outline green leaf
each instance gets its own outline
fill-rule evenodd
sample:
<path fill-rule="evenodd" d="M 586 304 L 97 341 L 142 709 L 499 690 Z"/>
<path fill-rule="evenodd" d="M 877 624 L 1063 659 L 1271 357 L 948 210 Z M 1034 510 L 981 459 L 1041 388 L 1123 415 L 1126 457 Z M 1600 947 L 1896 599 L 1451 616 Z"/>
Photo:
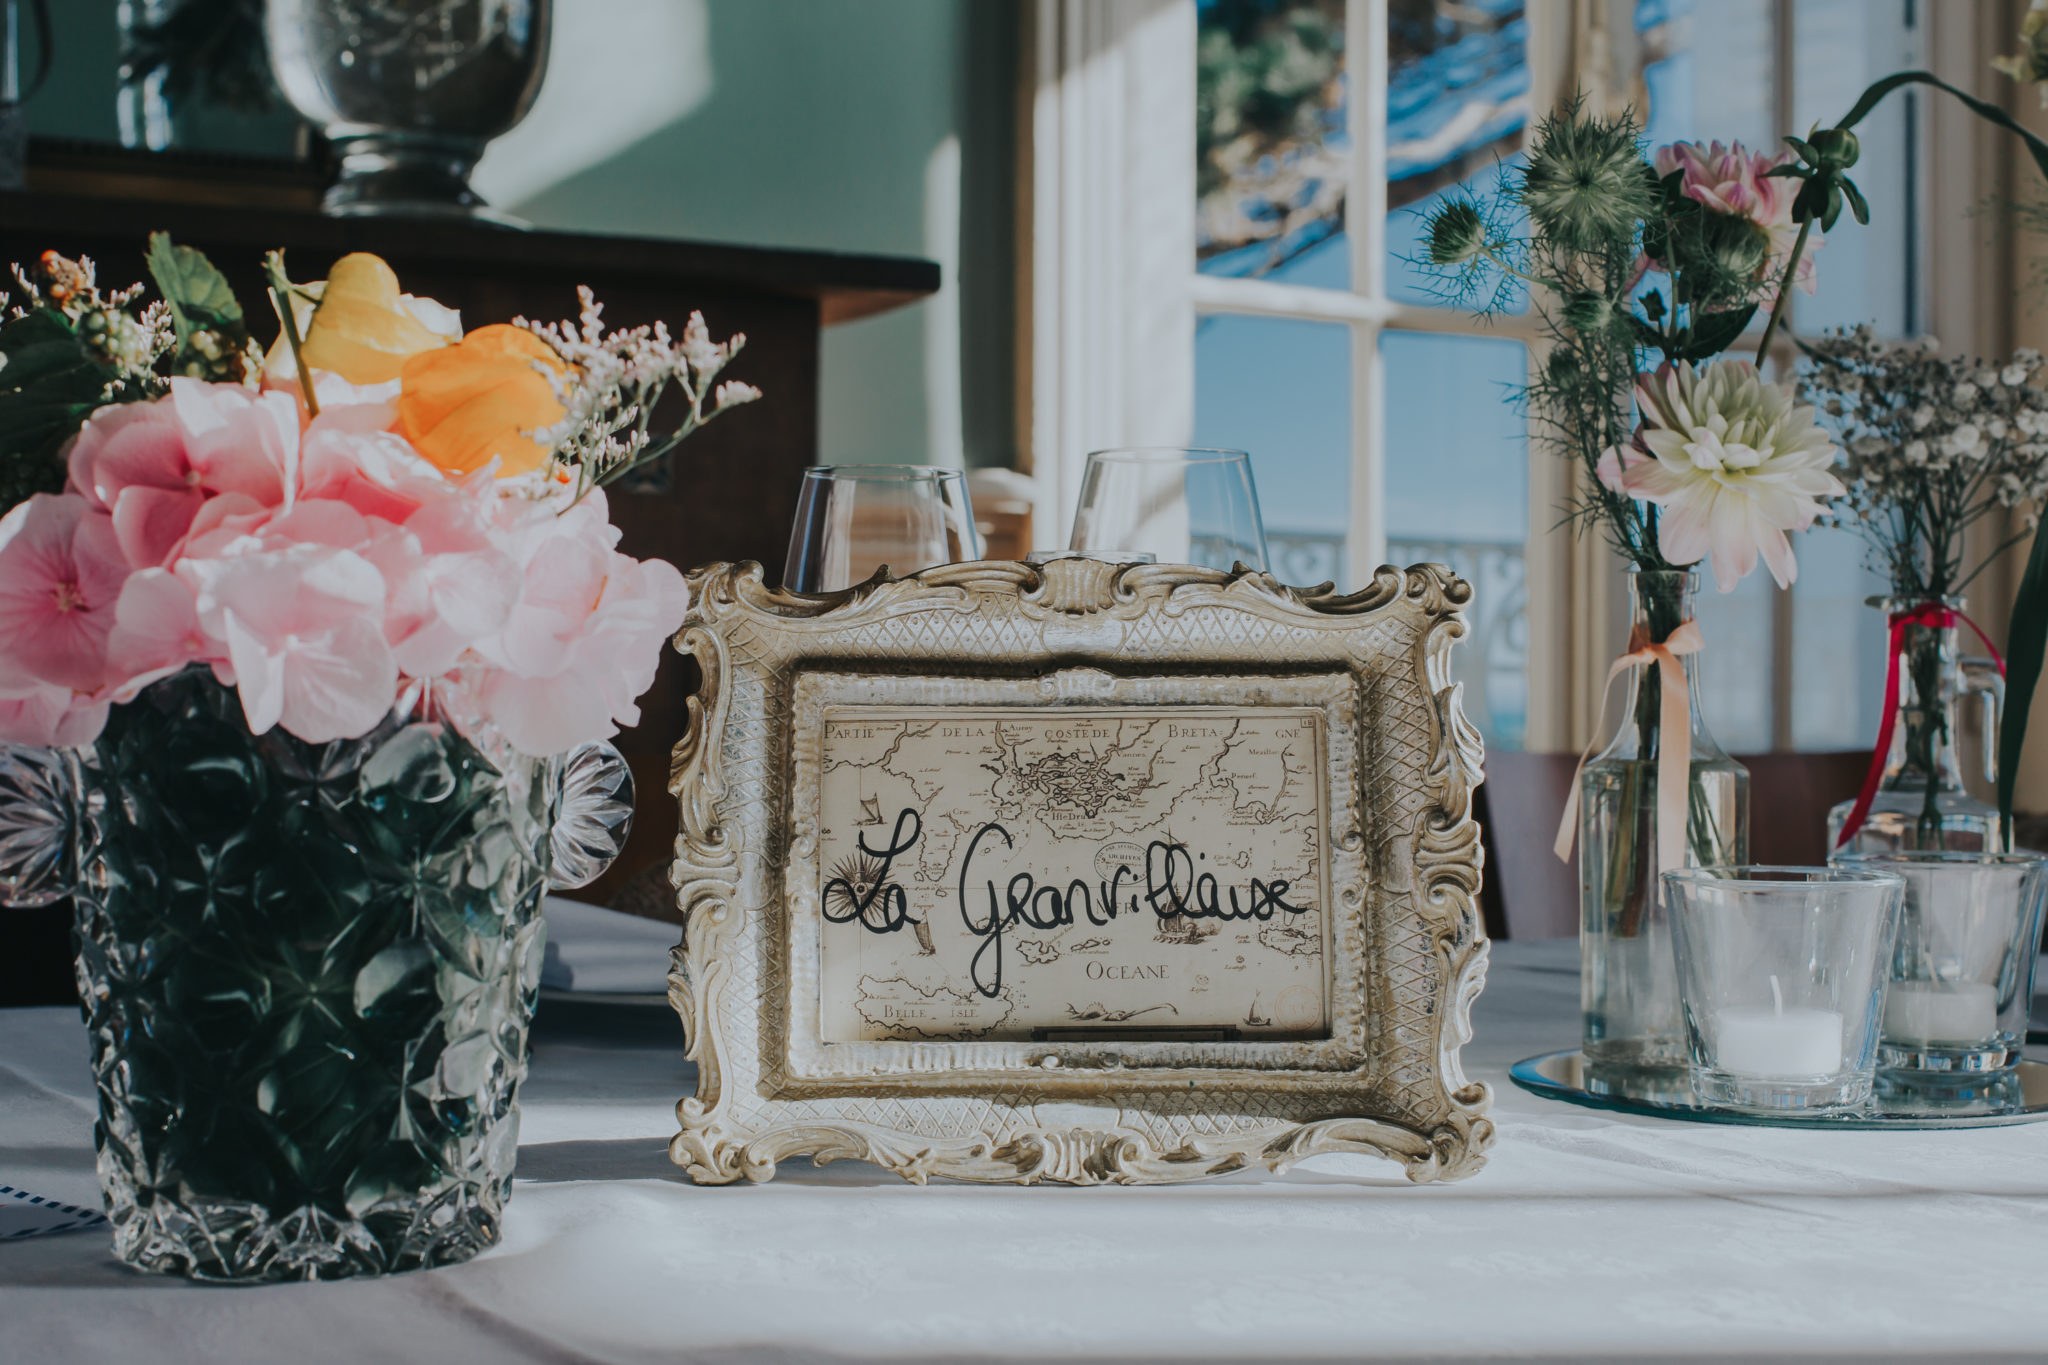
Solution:
<path fill-rule="evenodd" d="M 2048 535 L 2037 529 L 2010 618 L 2006 659 L 2006 688 L 2000 731 L 1997 791 L 1999 813 L 2009 836 L 2015 793 L 2031 703 L 2042 671 L 2044 654 L 2048 652 Z"/>
<path fill-rule="evenodd" d="M 158 232 L 151 234 L 147 261 L 153 279 L 178 320 L 181 339 L 191 319 L 203 319 L 201 326 L 220 321 L 241 321 L 244 312 L 225 277 L 197 249 L 174 245 L 166 233 Z"/>
<path fill-rule="evenodd" d="M 174 373 L 214 379 L 240 379 L 240 355 L 249 338 L 245 314 L 226 278 L 197 249 L 174 245 L 166 233 L 152 233 L 146 259 L 152 276 L 172 313 L 178 344 L 172 367 Z M 200 332 L 212 333 L 211 353 L 194 343 Z"/>
<path fill-rule="evenodd" d="M 1695 315 L 1689 340 L 1673 358 L 1697 361 L 1720 354 L 1741 337 L 1757 310 L 1757 304 L 1751 303 L 1743 307 Z"/>
<path fill-rule="evenodd" d="M 1925 84 L 1942 90 L 1956 98 L 1980 117 L 2012 132 L 2020 137 L 2044 178 L 2048 178 L 2048 143 L 2028 131 L 1998 106 L 1978 99 L 1944 82 L 1928 72 L 1916 70 L 1896 73 L 1871 84 L 1837 126 L 1850 129 L 1864 117 L 1889 93 L 1908 84 Z"/>
<path fill-rule="evenodd" d="M 57 453 L 101 402 L 113 373 L 93 357 L 60 314 L 45 309 L 34 311 L 0 326 L 0 414 L 0 511 L 36 493 L 61 491 L 66 473 Z"/>
<path fill-rule="evenodd" d="M 1870 213 L 1868 204 L 1860 190 L 1849 180 L 1845 178 L 1841 182 L 1842 191 L 1847 195 L 1851 209 L 1858 223 L 1867 226 L 1870 220 Z"/>
<path fill-rule="evenodd" d="M 1820 157 L 1816 150 L 1807 142 L 1794 136 L 1786 135 L 1783 140 L 1797 151 L 1800 156 L 1810 164 L 1818 164 Z"/>

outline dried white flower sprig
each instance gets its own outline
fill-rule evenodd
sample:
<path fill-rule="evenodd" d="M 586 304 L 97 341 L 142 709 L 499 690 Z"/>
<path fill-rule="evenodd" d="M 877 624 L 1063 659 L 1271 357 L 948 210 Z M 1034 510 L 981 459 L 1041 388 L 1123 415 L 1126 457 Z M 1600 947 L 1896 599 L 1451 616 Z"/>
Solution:
<path fill-rule="evenodd" d="M 716 377 L 746 343 L 742 332 L 721 343 L 713 343 L 701 313 L 692 312 L 678 343 L 662 322 L 608 334 L 602 322 L 602 307 L 587 287 L 579 287 L 580 313 L 576 323 L 538 324 L 521 317 L 513 322 L 551 347 L 569 367 L 565 373 L 541 366 L 568 413 L 561 422 L 534 436 L 554 448 L 550 471 L 561 482 L 573 482 L 577 499 L 641 466 L 664 457 L 700 427 L 729 409 L 762 397 L 760 389 L 735 379 L 713 385 Z M 673 383 L 689 405 L 682 425 L 659 438 L 650 431 L 655 409 Z"/>
<path fill-rule="evenodd" d="M 138 391 L 162 391 L 162 380 L 148 373 L 158 358 L 172 350 L 175 338 L 169 307 L 159 299 L 138 311 L 133 306 L 145 290 L 141 283 L 103 295 L 98 285 L 95 262 L 89 257 L 67 258 L 48 250 L 40 259 L 41 280 L 17 263 L 11 269 L 16 289 L 25 301 L 9 309 L 8 320 L 20 319 L 40 309 L 63 316 L 95 359 L 113 373 L 102 396 L 108 402 L 124 395 L 131 386 L 143 386 Z"/>
<path fill-rule="evenodd" d="M 1837 472 L 1848 488 L 1828 520 L 1864 536 L 1900 596 L 1935 598 L 1959 593 L 1999 553 L 2031 532 L 2039 513 L 2029 510 L 2025 528 L 1964 572 L 1966 530 L 1987 515 L 2048 498 L 2048 392 L 2034 386 L 2044 362 L 2039 352 L 2024 348 L 2003 364 L 1940 357 L 1932 337 L 1887 345 L 1866 326 L 1831 333 L 1807 347 L 1800 374 L 1804 395 L 1835 429 L 1845 457 Z"/>

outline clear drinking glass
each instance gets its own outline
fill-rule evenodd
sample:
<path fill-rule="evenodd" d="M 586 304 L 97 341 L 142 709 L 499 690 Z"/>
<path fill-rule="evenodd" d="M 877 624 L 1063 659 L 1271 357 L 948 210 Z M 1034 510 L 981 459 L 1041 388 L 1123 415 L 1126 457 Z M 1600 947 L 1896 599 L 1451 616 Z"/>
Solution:
<path fill-rule="evenodd" d="M 1884 1069 L 1936 1073 L 1990 1072 L 2010 1067 L 2019 1061 L 2029 1018 L 2044 908 L 2048 903 L 2048 857 L 2032 853 L 1997 854 L 1920 850 L 1847 854 L 1837 860 L 1837 866 L 1894 873 L 1905 880 L 1905 905 L 1890 968 L 1882 1018 L 1879 1063 Z"/>
<path fill-rule="evenodd" d="M 1132 558 L 1150 553 L 1160 562 L 1188 564 L 1227 570 L 1240 562 L 1260 572 L 1269 568 L 1268 550 L 1248 453 L 1236 450 L 1155 447 L 1095 451 L 1088 455 L 1069 548 L 1101 557 Z"/>
<path fill-rule="evenodd" d="M 1872 1095 L 1881 1002 L 1906 884 L 1897 873 L 1848 868 L 1738 866 L 1686 868 L 1662 874 L 1672 925 L 1693 1092 L 1704 1103 L 1764 1112 L 1837 1110 L 1863 1105 Z"/>
<path fill-rule="evenodd" d="M 784 586 L 797 592 L 836 592 L 865 580 L 882 567 L 899 576 L 929 567 L 979 558 L 980 546 L 964 471 L 931 465 L 815 466 L 805 471 L 784 571 Z"/>

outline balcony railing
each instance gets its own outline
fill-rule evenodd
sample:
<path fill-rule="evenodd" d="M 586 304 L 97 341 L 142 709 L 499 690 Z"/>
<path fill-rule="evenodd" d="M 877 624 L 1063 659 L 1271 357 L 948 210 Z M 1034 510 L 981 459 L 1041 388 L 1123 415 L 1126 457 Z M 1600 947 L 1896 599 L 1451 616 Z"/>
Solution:
<path fill-rule="evenodd" d="M 1521 543 L 1395 538 L 1388 543 L 1389 560 L 1400 565 L 1428 562 L 1445 565 L 1473 586 L 1473 599 L 1467 610 L 1469 633 L 1454 654 L 1453 677 L 1464 685 L 1463 710 L 1479 725 L 1489 744 L 1504 749 L 1521 749 L 1526 726 L 1528 640 L 1526 562 Z M 1267 529 L 1272 572 L 1288 584 L 1307 585 L 1333 580 L 1341 586 L 1355 586 L 1347 564 L 1343 534 Z"/>

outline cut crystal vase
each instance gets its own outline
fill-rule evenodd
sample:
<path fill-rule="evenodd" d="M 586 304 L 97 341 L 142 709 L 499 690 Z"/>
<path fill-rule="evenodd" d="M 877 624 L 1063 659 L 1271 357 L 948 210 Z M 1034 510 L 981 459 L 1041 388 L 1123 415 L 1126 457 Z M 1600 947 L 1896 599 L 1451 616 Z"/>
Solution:
<path fill-rule="evenodd" d="M 1995 785 L 1998 727 L 2005 685 L 1995 660 L 1958 655 L 1958 625 L 1907 624 L 1901 629 L 1898 696 L 1893 712 L 1892 738 L 1880 784 L 1866 819 L 1843 852 L 1942 850 L 1965 852 L 2009 852 L 1995 806 L 1970 794 L 1965 787 L 1957 748 L 1961 702 L 1972 695 L 1981 703 L 1984 781 Z M 1919 608 L 1938 605 L 1959 617 L 1963 604 L 1958 597 L 1931 603 L 1920 599 L 1878 597 L 1867 604 L 1884 612 L 1888 623 Z M 1852 797 L 1831 808 L 1828 818 L 1828 849 L 1834 852 L 1856 802 Z"/>
<path fill-rule="evenodd" d="M 118 1257 L 142 1269 L 224 1281 L 324 1279 L 461 1262 L 497 1240 L 518 1141 L 518 1099 L 543 952 L 542 893 L 593 879 L 622 844 L 631 813 L 631 781 L 616 750 L 595 743 L 548 760 L 476 746 L 417 699 L 359 739 L 309 744 L 279 730 L 250 734 L 236 693 L 193 668 L 116 707 L 90 747 L 60 751 L 0 747 L 0 899 L 23 905 L 73 897 L 78 977 L 98 1092 L 97 1165 Z"/>
<path fill-rule="evenodd" d="M 1658 885 L 1657 844 L 1662 693 L 1655 667 L 1630 672 L 1623 722 L 1610 744 L 1584 767 L 1580 787 L 1582 844 L 1580 852 L 1583 1044 L 1590 1080 L 1602 1088 L 1645 1096 L 1687 1089 L 1687 1054 L 1670 920 Z M 1685 862 L 1687 866 L 1740 864 L 1748 862 L 1748 772 L 1720 748 L 1702 720 L 1693 656 L 1684 656 L 1689 704 L 1690 754 Z M 1698 576 L 1688 571 L 1629 571 L 1633 639 L 1661 643 L 1691 618 Z"/>

